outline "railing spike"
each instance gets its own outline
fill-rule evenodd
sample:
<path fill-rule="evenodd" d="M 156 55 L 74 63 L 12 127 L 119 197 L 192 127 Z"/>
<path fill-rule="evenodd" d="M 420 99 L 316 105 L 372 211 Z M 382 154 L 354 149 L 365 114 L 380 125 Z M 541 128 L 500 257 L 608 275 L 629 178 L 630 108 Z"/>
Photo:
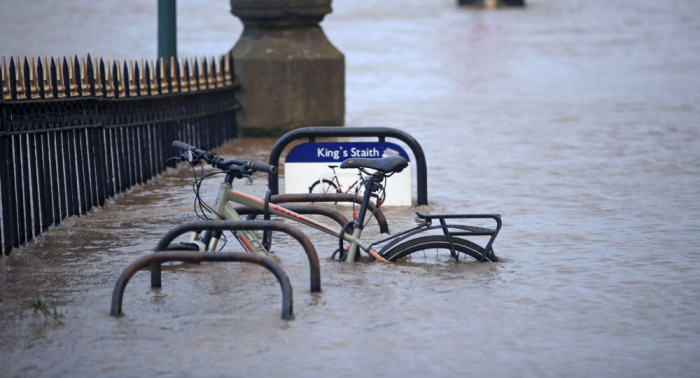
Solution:
<path fill-rule="evenodd" d="M 96 97 L 96 84 L 95 86 L 97 76 L 96 71 L 97 65 L 93 65 L 93 61 L 91 56 L 88 52 L 86 60 L 86 63 L 84 63 L 87 75 L 87 83 L 89 90 L 87 91 L 91 97 Z M 96 59 L 95 62 L 96 64 Z"/>
<path fill-rule="evenodd" d="M 195 81 L 194 76 L 194 70 L 193 59 L 191 56 L 187 62 L 187 80 L 190 93 L 191 92 L 193 92 L 197 90 Z"/>
<path fill-rule="evenodd" d="M 108 58 L 104 66 L 105 74 L 104 78 L 105 82 L 105 86 L 104 88 L 105 92 L 105 96 L 110 98 L 115 97 L 115 95 L 112 71 L 112 66 Z"/>
<path fill-rule="evenodd" d="M 156 65 L 154 65 L 154 61 L 152 58 L 150 61 L 150 84 L 149 89 L 150 87 L 150 95 L 157 95 L 158 93 L 157 85 L 156 80 Z"/>
<path fill-rule="evenodd" d="M 140 96 L 144 96 L 148 95 L 147 81 L 145 79 L 145 73 L 146 69 L 144 59 L 141 59 L 140 61 L 139 78 L 138 76 L 139 86 L 139 94 Z"/>
<path fill-rule="evenodd" d="M 16 58 L 16 64 L 14 64 L 16 87 L 16 100 L 22 100 L 27 99 L 24 86 L 24 81 L 22 73 L 22 69 L 19 57 L 18 55 Z M 14 63 L 11 60 L 11 67 Z"/>
<path fill-rule="evenodd" d="M 202 85 L 203 89 L 208 89 L 209 87 L 209 76 L 207 60 L 203 57 L 200 57 L 201 77 Z"/>
<path fill-rule="evenodd" d="M 140 78 L 141 74 L 141 70 L 139 66 L 139 62 L 137 61 L 134 63 L 132 63 L 132 71 L 133 77 L 132 77 L 134 88 L 133 96 L 141 96 L 141 83 Z"/>
<path fill-rule="evenodd" d="M 41 98 L 37 71 L 34 59 L 34 57 L 31 57 L 29 67 L 30 81 L 29 79 L 30 85 L 30 95 L 31 99 L 39 99 Z M 25 60 L 26 62 L 26 57 Z"/>
<path fill-rule="evenodd" d="M 83 97 L 89 97 L 93 96 L 92 89 L 91 81 L 94 80 L 94 76 L 88 71 L 91 71 L 91 63 L 88 55 L 88 64 L 86 64 L 85 56 L 81 56 L 80 73 L 80 85 Z"/>
<path fill-rule="evenodd" d="M 104 66 L 101 59 L 100 59 L 98 63 L 98 58 L 94 58 L 93 73 L 94 71 L 94 80 L 93 84 L 94 90 L 94 97 L 103 97 L 102 74 L 104 70 Z"/>
<path fill-rule="evenodd" d="M 10 99 L 13 100 L 17 100 L 16 75 L 17 75 L 15 66 L 14 59 L 13 57 L 10 57 L 9 72 L 9 79 L 8 83 L 10 92 Z"/>
<path fill-rule="evenodd" d="M 128 82 L 127 80 L 128 86 L 129 96 L 134 97 L 138 95 L 136 89 L 136 85 L 134 77 L 134 64 L 132 59 L 130 59 L 129 62 L 128 69 L 124 69 L 126 70 L 124 71 L 128 73 Z M 126 67 L 126 63 L 125 61 L 125 65 Z"/>
<path fill-rule="evenodd" d="M 208 64 L 207 75 L 207 85 L 209 89 L 212 89 L 216 87 L 216 79 L 214 74 L 215 60 L 213 57 L 210 64 Z"/>
<path fill-rule="evenodd" d="M 173 93 L 179 93 L 180 91 L 178 81 L 179 77 L 178 73 L 178 69 L 176 60 L 174 56 L 170 56 L 170 73 L 169 80 L 172 94 Z"/>
<path fill-rule="evenodd" d="M 156 93 L 157 91 L 157 95 L 162 93 L 161 87 L 162 83 L 161 82 L 160 73 L 162 64 L 160 58 L 158 61 L 157 59 L 154 67 L 154 71 L 157 88 Z"/>
<path fill-rule="evenodd" d="M 69 57 L 69 75 L 68 77 L 69 79 L 70 97 L 77 97 L 78 95 L 78 88 L 76 82 L 76 74 L 74 64 L 73 57 Z"/>
<path fill-rule="evenodd" d="M 2 56 L 2 64 L 1 71 L 0 75 L 2 76 L 2 97 L 0 97 L 4 100 L 10 100 L 11 98 L 9 83 L 9 78 L 7 72 L 7 68 L 6 63 L 5 56 Z"/>
<path fill-rule="evenodd" d="M 118 97 L 125 97 L 125 92 L 124 83 L 120 67 L 121 65 L 120 60 L 116 59 L 114 63 L 114 70 L 116 74 L 115 77 L 116 81 L 115 86 L 115 96 Z"/>
<path fill-rule="evenodd" d="M 198 60 L 194 57 L 194 66 L 193 70 L 195 83 L 195 89 L 200 91 L 201 87 L 200 76 Z"/>
<path fill-rule="evenodd" d="M 119 68 L 122 75 L 123 76 L 119 78 L 122 79 L 122 87 L 124 88 L 124 92 L 123 92 L 125 97 L 131 97 L 130 87 L 129 82 L 129 74 L 127 60 L 124 60 L 123 65 L 122 64 Z"/>
<path fill-rule="evenodd" d="M 120 78 L 122 82 L 122 88 L 124 88 L 124 97 L 131 97 L 131 87 L 129 84 L 129 66 L 126 61 L 126 59 L 124 59 L 124 64 L 120 67 L 122 76 Z"/>
<path fill-rule="evenodd" d="M 189 67 L 187 59 L 184 56 L 181 60 L 181 80 L 180 78 L 181 84 L 181 91 L 184 92 L 189 92 Z"/>
<path fill-rule="evenodd" d="M 147 95 L 151 96 L 153 88 L 152 89 L 151 77 L 152 65 L 149 65 L 147 59 L 144 63 L 144 74 L 145 88 L 147 92 L 146 95 Z"/>
<path fill-rule="evenodd" d="M 222 57 L 221 54 L 217 62 L 219 63 L 215 65 L 216 85 L 218 89 L 224 86 L 224 78 L 222 70 L 222 66 L 221 61 Z"/>
<path fill-rule="evenodd" d="M 80 61 L 77 56 L 76 54 L 73 61 L 73 66 L 75 74 L 74 78 L 75 80 L 77 96 L 84 96 L 85 94 L 84 87 L 83 89 L 82 82 L 83 78 L 82 77 L 82 71 L 80 63 Z"/>
<path fill-rule="evenodd" d="M 160 82 L 161 94 L 167 94 L 169 93 L 168 82 L 166 75 L 165 66 L 163 57 L 160 57 L 159 62 L 159 74 Z"/>
<path fill-rule="evenodd" d="M 43 80 L 44 98 L 50 99 L 54 97 L 53 88 L 51 81 L 50 72 L 50 67 L 48 64 L 47 58 L 45 55 L 43 58 Z"/>
<path fill-rule="evenodd" d="M 32 99 L 31 86 L 31 71 L 27 57 L 25 56 L 23 61 L 22 68 L 22 75 L 25 95 L 27 99 Z"/>
<path fill-rule="evenodd" d="M 66 96 L 63 75 L 64 77 L 63 65 L 61 61 L 60 57 L 57 56 L 54 63 L 55 73 L 56 85 L 55 87 L 57 91 L 57 98 L 65 98 Z M 52 61 L 54 61 L 53 59 L 52 57 Z"/>
<path fill-rule="evenodd" d="M 120 94 L 119 87 L 120 82 L 119 77 L 121 76 L 119 72 L 119 62 L 118 60 L 114 60 L 110 67 L 111 72 L 112 70 L 112 75 L 111 79 L 113 90 L 114 96 L 115 98 L 119 98 L 121 93 Z"/>
<path fill-rule="evenodd" d="M 233 81 L 229 56 L 231 54 L 229 51 L 228 53 L 224 55 L 224 77 L 225 81 L 224 84 L 228 86 L 233 85 Z"/>
<path fill-rule="evenodd" d="M 37 57 L 36 68 L 35 72 L 36 80 L 36 85 L 38 92 L 39 98 L 44 99 L 46 98 L 45 94 L 44 81 L 44 72 L 43 65 L 41 57 Z M 33 58 L 32 60 L 32 65 L 34 65 Z"/>
<path fill-rule="evenodd" d="M 60 98 L 60 92 L 58 88 L 59 84 L 58 76 L 57 71 L 57 66 L 56 61 L 53 56 L 51 59 L 49 69 L 49 74 L 54 98 Z"/>

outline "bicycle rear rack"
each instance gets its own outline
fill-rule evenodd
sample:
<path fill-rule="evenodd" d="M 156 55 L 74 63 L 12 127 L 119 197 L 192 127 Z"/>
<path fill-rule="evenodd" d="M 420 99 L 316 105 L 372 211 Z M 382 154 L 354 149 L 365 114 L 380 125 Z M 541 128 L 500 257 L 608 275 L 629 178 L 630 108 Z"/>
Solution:
<path fill-rule="evenodd" d="M 140 270 L 150 265 L 158 264 L 158 266 L 164 262 L 177 261 L 195 263 L 199 263 L 203 261 L 221 262 L 225 261 L 236 262 L 244 262 L 256 264 L 263 266 L 274 274 L 281 286 L 283 299 L 281 319 L 286 320 L 291 320 L 293 313 L 293 298 L 292 287 L 288 277 L 282 268 L 270 258 L 248 253 L 237 253 L 229 252 L 225 253 L 207 252 L 175 252 L 170 251 L 166 252 L 157 252 L 140 258 L 126 268 L 119 277 L 115 285 L 112 300 L 110 315 L 112 317 L 118 317 L 122 315 L 122 305 L 123 297 L 126 286 L 133 275 Z"/>
<path fill-rule="evenodd" d="M 492 236 L 484 249 L 484 253 L 479 261 L 483 261 L 486 257 L 491 261 L 497 261 L 492 245 L 501 228 L 502 222 L 499 214 L 442 214 L 426 215 L 416 211 L 416 215 L 421 219 L 425 221 L 425 223 L 414 228 L 402 232 L 389 238 L 378 241 L 370 245 L 370 248 L 376 245 L 383 244 L 391 240 L 391 242 L 383 246 L 379 253 L 381 255 L 403 241 L 414 235 L 431 230 L 442 230 L 449 243 L 451 255 L 457 262 L 459 260 L 452 241 L 452 236 Z M 496 223 L 496 229 L 462 225 L 447 224 L 446 219 L 458 219 L 458 218 L 481 219 L 493 219 Z M 441 222 L 439 226 L 432 226 L 433 219 L 437 219 Z M 451 231 L 448 229 L 455 229 L 460 231 Z"/>
<path fill-rule="evenodd" d="M 416 215 L 421 219 L 425 220 L 429 227 L 433 220 L 437 218 L 440 222 L 440 226 L 449 243 L 452 257 L 458 262 L 458 255 L 455 250 L 452 240 L 452 236 L 492 236 L 484 249 L 484 253 L 480 261 L 482 261 L 488 256 L 496 256 L 493 252 L 492 245 L 502 225 L 502 222 L 499 214 L 442 214 L 426 215 L 416 211 Z M 457 218 L 468 219 L 493 219 L 496 223 L 496 228 L 492 229 L 480 227 L 460 225 L 447 225 L 446 219 L 459 219 Z M 447 229 L 451 228 L 462 230 L 457 232 L 451 232 Z"/>

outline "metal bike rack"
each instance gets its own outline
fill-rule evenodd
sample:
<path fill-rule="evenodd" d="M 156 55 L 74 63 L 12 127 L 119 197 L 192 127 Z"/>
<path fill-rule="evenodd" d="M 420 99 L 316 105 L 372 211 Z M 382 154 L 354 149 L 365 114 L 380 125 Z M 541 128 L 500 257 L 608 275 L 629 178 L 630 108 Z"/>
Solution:
<path fill-rule="evenodd" d="M 296 239 L 303 247 L 309 261 L 310 269 L 310 289 L 313 294 L 321 291 L 321 287 L 320 268 L 319 261 L 315 248 L 306 235 L 299 230 L 289 225 L 276 221 L 196 221 L 182 224 L 168 231 L 160 240 L 155 249 L 156 253 L 164 253 L 171 242 L 181 235 L 188 232 L 208 230 L 217 231 L 230 231 L 245 230 L 262 231 L 266 230 L 277 231 L 285 233 Z M 161 287 L 161 263 L 156 261 L 151 266 L 151 287 Z"/>
<path fill-rule="evenodd" d="M 248 253 L 238 253 L 228 252 L 224 253 L 208 252 L 196 252 L 192 251 L 182 252 L 169 252 L 157 252 L 140 258 L 126 268 L 121 274 L 116 282 L 113 294 L 110 316 L 115 317 L 121 316 L 122 312 L 122 302 L 125 289 L 129 281 L 136 272 L 150 265 L 159 265 L 164 262 L 177 261 L 195 263 L 199 263 L 203 261 L 224 262 L 222 261 L 237 262 L 245 262 L 257 264 L 263 266 L 275 275 L 281 286 L 283 298 L 282 309 L 282 320 L 290 320 L 293 313 L 293 296 L 291 284 L 288 277 L 282 268 L 270 258 Z"/>
<path fill-rule="evenodd" d="M 428 205 L 427 186 L 427 165 L 424 153 L 420 145 L 412 136 L 405 132 L 400 130 L 386 127 L 307 127 L 294 130 L 287 133 L 280 138 L 273 147 L 270 155 L 269 164 L 279 168 L 278 165 L 281 154 L 285 147 L 297 139 L 308 138 L 310 142 L 315 142 L 315 138 L 330 137 L 377 137 L 380 142 L 384 142 L 386 137 L 396 138 L 407 144 L 412 150 L 416 160 L 417 176 L 417 205 Z M 279 170 L 275 173 L 268 174 L 268 186 L 274 196 L 279 193 Z"/>
<path fill-rule="evenodd" d="M 350 193 L 301 193 L 297 194 L 272 195 L 271 202 L 277 204 L 281 203 L 304 202 L 353 202 L 358 204 L 362 203 L 363 196 L 357 195 Z M 374 212 L 374 215 L 379 225 L 381 233 L 389 234 L 389 228 L 385 217 L 382 211 L 376 207 L 375 203 L 369 202 L 368 209 L 370 212 Z"/>

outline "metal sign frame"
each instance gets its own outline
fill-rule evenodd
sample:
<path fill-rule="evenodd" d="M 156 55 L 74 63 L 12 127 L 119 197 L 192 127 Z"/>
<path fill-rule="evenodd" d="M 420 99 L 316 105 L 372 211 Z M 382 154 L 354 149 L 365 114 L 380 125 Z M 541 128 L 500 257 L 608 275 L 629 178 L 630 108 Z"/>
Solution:
<path fill-rule="evenodd" d="M 427 186 L 427 164 L 423 150 L 419 143 L 409 134 L 401 130 L 385 127 L 305 127 L 288 132 L 279 139 L 273 147 L 270 155 L 269 164 L 279 168 L 279 160 L 284 149 L 292 142 L 298 139 L 308 138 L 309 143 L 316 143 L 316 138 L 333 137 L 377 137 L 379 142 L 384 142 L 387 137 L 398 139 L 406 144 L 412 151 L 415 158 L 415 163 L 417 171 L 417 205 L 428 205 Z M 268 174 L 268 186 L 273 195 L 279 194 L 279 169 L 277 172 Z"/>

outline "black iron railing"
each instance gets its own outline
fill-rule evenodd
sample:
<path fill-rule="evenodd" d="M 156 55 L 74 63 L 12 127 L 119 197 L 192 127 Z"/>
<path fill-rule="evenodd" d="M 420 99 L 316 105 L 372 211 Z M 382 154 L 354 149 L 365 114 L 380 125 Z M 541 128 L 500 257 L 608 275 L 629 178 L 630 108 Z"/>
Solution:
<path fill-rule="evenodd" d="M 5 255 L 68 217 L 84 214 L 94 207 L 103 205 L 106 199 L 147 181 L 164 170 L 165 159 L 178 153 L 170 147 L 173 140 L 186 140 L 205 149 L 210 149 L 229 139 L 237 137 L 235 118 L 237 105 L 232 56 L 228 54 L 217 59 L 170 61 L 124 63 L 87 59 L 40 60 L 36 65 L 33 59 L 22 61 L 11 58 L 8 66 L 3 56 L 0 78 L 0 192 L 2 250 Z"/>

